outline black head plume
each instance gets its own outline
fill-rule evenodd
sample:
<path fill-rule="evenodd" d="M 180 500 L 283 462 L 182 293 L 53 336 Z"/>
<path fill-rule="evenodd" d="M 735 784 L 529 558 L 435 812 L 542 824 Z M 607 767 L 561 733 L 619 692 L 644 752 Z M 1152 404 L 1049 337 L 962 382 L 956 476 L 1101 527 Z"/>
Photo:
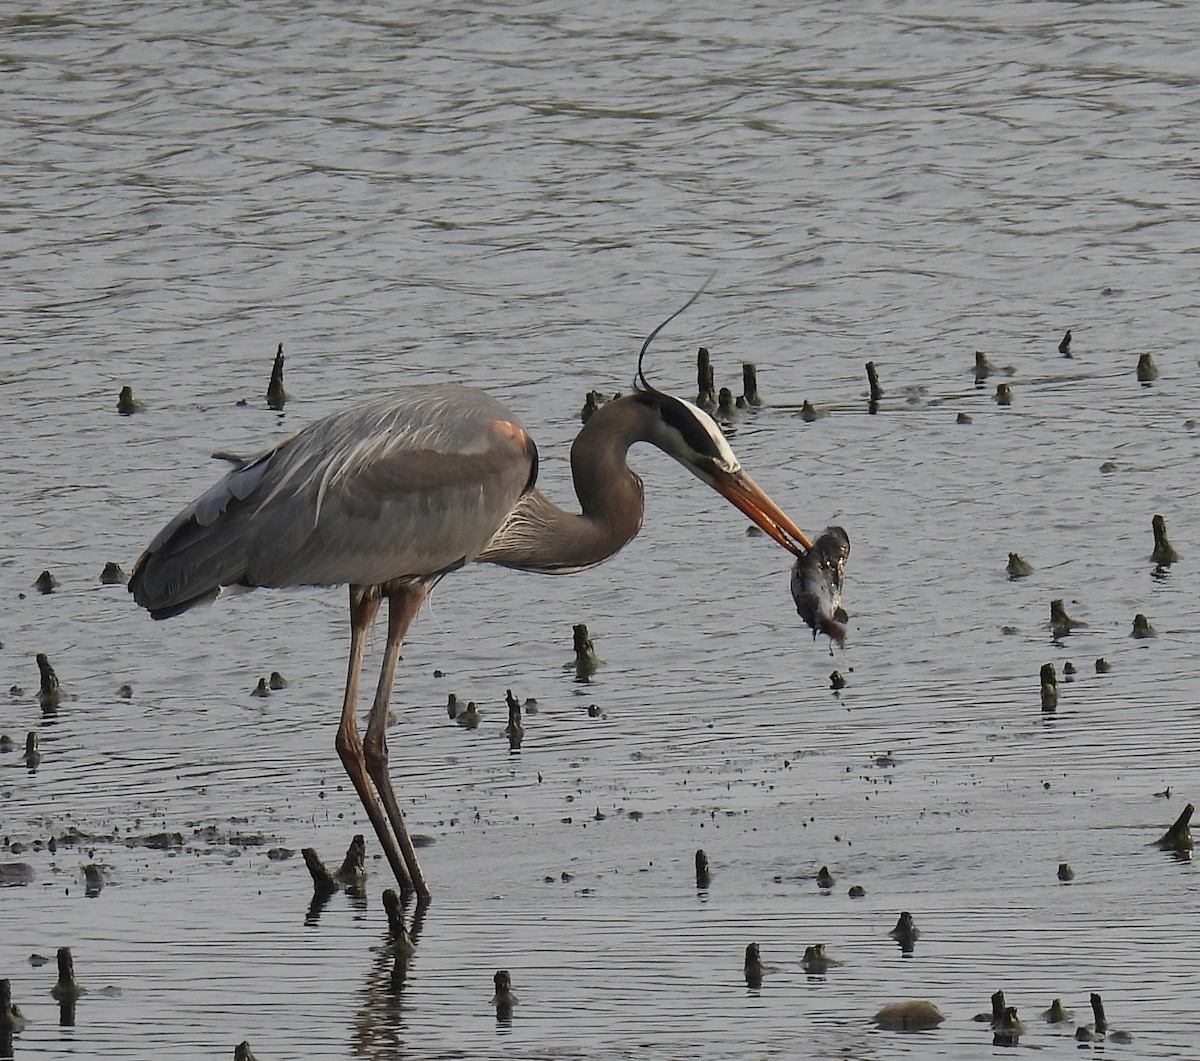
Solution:
<path fill-rule="evenodd" d="M 715 269 L 704 281 L 698 290 L 678 309 L 662 322 L 648 335 L 641 348 L 639 355 L 636 374 L 633 386 L 636 391 L 647 393 L 657 393 L 656 389 L 645 378 L 643 366 L 644 358 L 651 343 L 663 328 L 692 305 L 706 289 L 716 273 Z"/>

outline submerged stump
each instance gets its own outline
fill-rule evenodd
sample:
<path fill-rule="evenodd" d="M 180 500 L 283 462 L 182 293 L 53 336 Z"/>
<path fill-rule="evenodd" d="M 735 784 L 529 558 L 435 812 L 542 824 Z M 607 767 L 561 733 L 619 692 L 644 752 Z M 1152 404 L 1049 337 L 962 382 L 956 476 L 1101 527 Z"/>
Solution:
<path fill-rule="evenodd" d="M 1175 562 L 1179 559 L 1179 555 L 1168 539 L 1164 516 L 1157 514 L 1152 517 L 1152 529 L 1155 542 L 1151 557 L 1152 561 L 1161 566 L 1168 566 Z"/>
<path fill-rule="evenodd" d="M 1058 683 L 1054 663 L 1048 662 L 1042 665 L 1040 672 L 1041 704 L 1043 712 L 1052 712 L 1056 710 L 1058 701 Z"/>
<path fill-rule="evenodd" d="M 19 1033 L 24 1030 L 25 1020 L 21 1011 L 12 1001 L 10 979 L 0 979 L 0 1033 L 8 1036 Z"/>
<path fill-rule="evenodd" d="M 37 653 L 36 662 L 39 669 L 40 681 L 38 697 L 39 703 L 43 710 L 53 711 L 60 703 L 62 692 L 58 677 L 48 658 L 45 653 Z"/>
<path fill-rule="evenodd" d="M 1190 830 L 1190 822 L 1195 809 L 1193 804 L 1188 803 L 1174 823 L 1161 838 L 1156 842 L 1161 849 L 1182 853 L 1191 852 L 1193 848 L 1193 839 Z"/>
<path fill-rule="evenodd" d="M 505 731 L 509 741 L 510 751 L 515 752 L 520 750 L 523 739 L 524 731 L 521 705 L 519 700 L 513 693 L 511 689 L 506 689 L 506 702 L 508 709 L 508 719 Z"/>
<path fill-rule="evenodd" d="M 1060 998 L 1055 998 L 1048 1009 L 1041 1014 L 1043 1020 L 1051 1024 L 1065 1023 L 1073 1018 L 1073 1013 L 1065 1008 Z"/>
<path fill-rule="evenodd" d="M 574 666 L 576 673 L 576 681 L 586 684 L 601 662 L 595 652 L 593 642 L 589 636 L 587 625 L 582 623 L 573 625 L 573 647 L 575 655 Z"/>
<path fill-rule="evenodd" d="M 513 1008 L 518 1000 L 512 988 L 511 976 L 508 970 L 501 969 L 496 971 L 493 978 L 495 992 L 492 999 L 492 1003 L 496 1009 L 496 1017 L 499 1022 L 511 1022 Z"/>
<path fill-rule="evenodd" d="M 108 561 L 105 565 L 100 575 L 100 582 L 105 585 L 124 584 L 128 582 L 128 575 L 121 567 L 119 563 Z"/>
<path fill-rule="evenodd" d="M 1050 628 L 1054 638 L 1060 638 L 1069 635 L 1074 628 L 1085 628 L 1089 625 L 1083 621 L 1076 620 L 1066 612 L 1064 600 L 1060 598 L 1050 601 Z"/>
<path fill-rule="evenodd" d="M 976 351 L 974 357 L 974 378 L 977 385 L 982 383 L 995 369 L 985 352 L 981 351 Z"/>
<path fill-rule="evenodd" d="M 757 388 L 757 372 L 755 363 L 744 362 L 742 366 L 743 380 L 743 391 L 742 399 L 745 405 L 757 407 L 763 404 Z"/>
<path fill-rule="evenodd" d="M 1138 639 L 1147 639 L 1157 637 L 1157 632 L 1144 613 L 1137 613 L 1134 618 L 1132 625 L 1131 637 Z"/>
<path fill-rule="evenodd" d="M 349 845 L 342 864 L 333 876 L 336 881 L 347 887 L 356 888 L 361 886 L 366 877 L 365 858 L 365 842 L 363 834 L 356 834 Z"/>
<path fill-rule="evenodd" d="M 288 397 L 284 389 L 284 361 L 283 344 L 279 343 L 273 364 L 266 395 L 267 404 L 270 409 L 276 411 L 283 410 Z"/>
<path fill-rule="evenodd" d="M 999 1019 L 992 1024 L 994 1046 L 1017 1046 L 1019 1038 L 1025 1031 L 1025 1024 L 1018 1018 L 1017 1008 L 1012 1006 L 1006 1006 Z"/>
<path fill-rule="evenodd" d="M 973 1020 L 977 1022 L 986 1022 L 995 1027 L 1002 1020 L 1005 1008 L 1005 997 L 1002 989 L 999 989 L 991 995 L 991 1011 L 976 1014 Z"/>
<path fill-rule="evenodd" d="M 869 404 L 877 405 L 884 395 L 884 390 L 880 384 L 876 367 L 874 361 L 868 361 L 865 366 L 870 392 Z"/>
<path fill-rule="evenodd" d="M 394 942 L 407 934 L 404 917 L 404 908 L 400 897 L 394 889 L 388 888 L 382 894 L 382 904 L 388 919 L 389 932 Z"/>
<path fill-rule="evenodd" d="M 144 403 L 135 398 L 131 386 L 125 385 L 120 390 L 116 406 L 117 410 L 120 415 L 128 416 L 140 411 L 144 408 Z"/>
<path fill-rule="evenodd" d="M 604 404 L 609 400 L 607 396 L 601 392 L 593 390 L 588 392 L 585 397 L 585 401 L 580 413 L 581 422 L 586 424 L 593 414 Z M 619 397 L 619 393 L 612 397 Z"/>
<path fill-rule="evenodd" d="M 709 350 L 705 347 L 699 347 L 697 357 L 697 396 L 696 403 L 701 409 L 712 410 L 716 405 L 716 395 L 713 370 Z"/>
<path fill-rule="evenodd" d="M 915 924 L 912 914 L 908 910 L 900 913 L 896 926 L 888 933 L 900 946 L 904 953 L 912 953 L 916 941 L 922 934 Z"/>
<path fill-rule="evenodd" d="M 758 943 L 749 943 L 745 950 L 743 971 L 747 987 L 753 989 L 761 989 L 764 970 Z"/>
<path fill-rule="evenodd" d="M 60 1003 L 60 1025 L 66 1027 L 74 1026 L 75 1020 L 75 1003 L 84 990 L 78 985 L 74 973 L 73 958 L 70 948 L 65 946 L 58 949 L 57 954 L 58 979 L 51 991 L 52 996 Z"/>
<path fill-rule="evenodd" d="M 308 847 L 302 850 L 302 856 L 313 880 L 315 894 L 321 896 L 328 896 L 338 891 L 339 887 L 337 880 L 327 870 L 314 848 Z"/>
<path fill-rule="evenodd" d="M 1033 574 L 1035 567 L 1015 552 L 1008 553 L 1008 562 L 1006 568 L 1007 573 L 1011 580 L 1027 577 Z"/>

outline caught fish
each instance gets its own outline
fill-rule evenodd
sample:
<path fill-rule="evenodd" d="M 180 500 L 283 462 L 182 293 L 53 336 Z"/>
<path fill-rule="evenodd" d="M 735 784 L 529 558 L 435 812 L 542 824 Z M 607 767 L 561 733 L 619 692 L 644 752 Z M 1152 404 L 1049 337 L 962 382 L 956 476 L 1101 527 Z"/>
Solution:
<path fill-rule="evenodd" d="M 845 564 L 850 554 L 850 542 L 846 531 L 838 526 L 830 526 L 817 538 L 811 550 L 795 561 L 791 576 L 791 590 L 799 614 L 813 631 L 814 641 L 818 633 L 824 633 L 844 648 L 848 616 L 841 603 Z"/>

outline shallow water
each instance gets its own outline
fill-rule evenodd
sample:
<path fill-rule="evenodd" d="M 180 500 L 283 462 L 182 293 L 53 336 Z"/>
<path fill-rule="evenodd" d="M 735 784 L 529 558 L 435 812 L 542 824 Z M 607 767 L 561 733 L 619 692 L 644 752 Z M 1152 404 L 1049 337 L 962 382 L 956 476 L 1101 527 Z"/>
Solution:
<path fill-rule="evenodd" d="M 1 124 L 0 391 L 2 641 L 0 726 L 19 746 L 0 758 L 0 861 L 31 864 L 34 883 L 0 890 L 0 970 L 30 1020 L 16 1055 L 227 1057 L 246 1038 L 260 1057 L 967 1057 L 989 1049 L 990 1032 L 970 1020 L 999 986 L 1031 1026 L 1022 1044 L 1076 1057 L 1078 1044 L 1032 1018 L 1059 995 L 1083 1022 L 1094 989 L 1138 1057 L 1191 1057 L 1194 1038 L 1196 871 L 1150 846 L 1200 790 L 1197 467 L 1194 43 L 1174 4 L 906 4 L 723 7 L 661 3 L 624 14 L 544 3 L 335 9 L 289 3 L 171 7 L 115 2 L 0 13 L 6 115 Z M 546 491 L 570 497 L 566 452 L 586 390 L 627 388 L 641 338 L 717 269 L 708 292 L 655 343 L 649 373 L 659 384 L 690 395 L 695 347 L 712 349 L 720 384 L 736 387 L 740 359 L 757 361 L 766 408 L 735 423 L 734 448 L 756 479 L 810 531 L 839 521 L 854 541 L 846 588 L 851 639 L 835 656 L 803 630 L 788 595 L 787 558 L 657 452 L 633 454 L 647 485 L 646 530 L 610 565 L 563 580 L 478 568 L 445 580 L 413 631 L 397 685 L 391 761 L 435 893 L 398 991 L 378 897 L 388 875 L 375 855 L 365 904 L 337 895 L 314 920 L 302 859 L 267 856 L 313 844 L 332 863 L 366 824 L 332 750 L 346 645 L 344 590 L 255 593 L 157 625 L 97 577 L 106 560 L 130 563 L 169 516 L 222 472 L 211 451 L 250 452 L 349 401 L 413 382 L 460 380 L 509 400 L 540 442 Z M 869 1026 L 881 1003 L 929 996 L 949 1017 L 938 1032 L 901 1036 Z M 73 1028 L 60 1028 L 51 969 L 27 961 L 66 943 L 86 987 Z M 587 622 L 605 664 L 586 687 L 569 670 L 571 623 Z M 540 701 L 517 757 L 503 735 L 507 687 Z M 35 700 L 39 650 L 55 664 L 69 698 L 48 718 Z M 1052 717 L 1039 710 L 1038 667 L 1078 666 Z M 262 398 L 276 343 L 287 351 L 287 411 L 269 413 Z M 1159 512 L 1183 561 L 1152 578 L 1150 517 Z M 496 1022 L 490 976 L 505 967 L 520 998 L 511 1026 Z M 447 693 L 481 702 L 484 724 L 467 733 L 445 719 Z M 821 979 L 804 976 L 799 958 L 816 941 L 846 963 Z M 1047 626 L 1051 598 L 1091 625 L 1054 644 Z M 886 935 L 903 908 L 925 932 L 909 958 Z M 740 967 L 750 941 L 778 968 L 749 992 Z M 870 416 L 863 362 L 871 359 L 888 393 Z M 712 887 L 696 892 L 691 859 L 702 846 L 714 864 Z M 974 386 L 974 351 L 1015 372 Z M 1152 351 L 1162 376 L 1147 388 L 1133 374 L 1139 352 Z M 291 684 L 265 701 L 248 693 L 273 668 Z M 36 728 L 43 762 L 30 774 L 18 748 Z M 105 866 L 105 889 L 86 898 L 81 866 Z M 147 405 L 132 418 L 114 411 L 124 383 Z M 1004 571 L 1014 549 L 1037 569 L 1016 583 Z M 186 838 L 169 852 L 136 840 L 165 830 Z M 1151 642 L 1128 638 L 1137 611 L 1159 629 Z M 45 567 L 62 585 L 44 597 L 31 584 Z M 75 826 L 89 844 L 39 846 Z M 827 896 L 812 879 L 823 864 L 838 876 Z M 1013 384 L 1011 408 L 992 400 L 999 378 Z M 830 415 L 803 423 L 802 399 Z M 1056 351 L 1071 326 L 1073 359 Z"/>

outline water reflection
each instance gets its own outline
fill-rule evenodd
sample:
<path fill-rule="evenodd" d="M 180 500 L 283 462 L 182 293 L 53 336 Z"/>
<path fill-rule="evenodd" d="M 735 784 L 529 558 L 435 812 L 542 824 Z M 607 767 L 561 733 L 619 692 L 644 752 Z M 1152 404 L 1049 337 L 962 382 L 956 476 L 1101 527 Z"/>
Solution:
<path fill-rule="evenodd" d="M 393 889 L 383 892 L 383 904 L 388 916 L 388 927 L 382 943 L 373 949 L 371 964 L 362 993 L 362 1002 L 354 1019 L 354 1044 L 357 1052 L 380 1057 L 379 1050 L 398 1050 L 403 1044 L 402 1035 L 405 1029 L 404 1008 L 404 995 L 423 929 L 429 903 L 427 899 L 413 901 L 411 920 L 407 927 L 405 923 L 406 908 Z"/>

